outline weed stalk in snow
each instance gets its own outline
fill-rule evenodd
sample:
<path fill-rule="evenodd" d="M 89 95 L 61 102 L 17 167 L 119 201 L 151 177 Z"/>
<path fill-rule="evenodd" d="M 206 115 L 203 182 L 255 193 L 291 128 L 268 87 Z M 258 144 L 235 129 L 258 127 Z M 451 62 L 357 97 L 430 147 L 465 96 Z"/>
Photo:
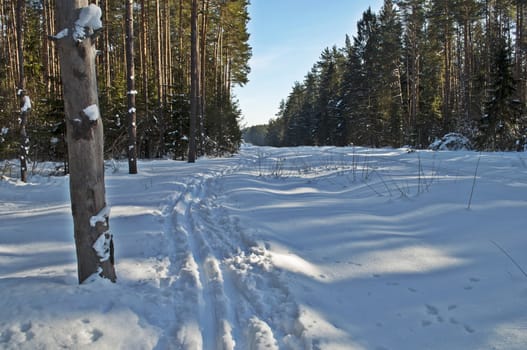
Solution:
<path fill-rule="evenodd" d="M 498 248 L 503 254 L 507 256 L 512 263 L 521 271 L 523 275 L 527 278 L 527 273 L 507 251 L 497 243 L 495 241 L 491 240 L 489 241 Z"/>
<path fill-rule="evenodd" d="M 419 195 L 421 192 L 421 179 L 422 167 L 420 155 L 421 154 L 417 153 L 418 159 L 418 189 L 417 194 Z"/>
<path fill-rule="evenodd" d="M 481 154 L 480 152 L 476 166 L 475 172 L 474 175 L 472 187 L 468 204 L 467 209 L 470 209 L 474 191 L 476 183 L 478 170 L 480 161 L 481 159 Z"/>

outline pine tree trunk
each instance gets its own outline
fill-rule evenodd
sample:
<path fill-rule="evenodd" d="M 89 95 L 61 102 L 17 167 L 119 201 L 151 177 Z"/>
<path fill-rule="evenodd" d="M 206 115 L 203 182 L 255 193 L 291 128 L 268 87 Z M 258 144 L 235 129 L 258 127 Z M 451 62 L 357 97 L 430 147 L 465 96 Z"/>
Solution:
<path fill-rule="evenodd" d="M 105 95 L 106 103 L 111 103 L 111 90 L 112 82 L 111 71 L 110 48 L 110 37 L 108 21 L 109 21 L 109 0 L 104 0 L 103 4 L 104 8 L 104 20 L 106 24 L 103 30 L 103 41 L 104 45 L 103 54 L 103 60 L 104 68 L 103 66 L 104 76 L 104 91 Z"/>
<path fill-rule="evenodd" d="M 148 2 L 144 0 L 141 0 L 141 9 L 140 42 L 140 74 L 142 82 L 141 86 L 144 110 L 142 116 L 143 120 L 149 120 L 149 103 L 148 84 L 149 78 L 148 43 L 148 25 L 147 21 L 148 15 Z M 142 145 L 144 138 L 144 130 L 140 133 L 139 140 L 136 144 Z M 148 154 L 148 145 L 146 149 L 140 148 L 139 154 L 143 155 Z"/>
<path fill-rule="evenodd" d="M 164 97 L 163 71 L 162 67 L 163 65 L 162 54 L 163 56 L 163 50 L 161 30 L 162 30 L 160 0 L 155 0 L 156 14 L 156 36 L 155 69 L 157 82 L 158 116 L 159 141 L 158 154 L 160 156 L 164 155 L 165 151 L 165 143 L 164 136 L 165 132 L 164 111 L 163 99 Z"/>
<path fill-rule="evenodd" d="M 133 22 L 133 0 L 126 0 L 126 52 L 127 74 L 127 88 L 128 110 L 128 154 L 129 174 L 137 174 L 137 158 L 136 143 L 137 139 L 136 124 L 136 111 L 135 98 L 136 94 L 135 87 L 134 49 Z"/>
<path fill-rule="evenodd" d="M 206 112 L 206 88 L 207 83 L 206 78 L 207 74 L 207 42 L 208 22 L 209 0 L 204 0 L 202 7 L 202 22 L 200 44 L 200 55 L 201 59 L 200 70 L 200 85 L 199 118 L 199 150 L 202 155 L 205 151 L 205 134 Z"/>
<path fill-rule="evenodd" d="M 20 104 L 20 146 L 19 153 L 21 182 L 27 182 L 27 161 L 29 145 L 29 140 L 26 129 L 28 119 L 31 106 L 29 98 L 25 90 L 24 59 L 24 30 L 25 4 L 25 0 L 17 0 L 16 18 L 17 38 L 18 68 L 19 78 L 17 93 Z"/>
<path fill-rule="evenodd" d="M 189 138 L 189 146 L 188 163 L 194 163 L 196 158 L 196 125 L 198 117 L 199 109 L 199 55 L 198 32 L 198 9 L 197 0 L 192 0 L 191 23 L 191 97 L 190 125 Z"/>
<path fill-rule="evenodd" d="M 112 281 L 116 280 L 114 264 L 112 235 L 109 230 L 109 211 L 106 206 L 104 176 L 103 141 L 103 126 L 99 113 L 95 61 L 96 51 L 94 46 L 95 40 L 90 35 L 82 40 L 74 40 L 71 33 L 75 27 L 74 23 L 79 18 L 80 8 L 88 7 L 88 0 L 56 0 L 57 27 L 60 31 L 69 28 L 69 35 L 55 41 L 58 47 L 62 81 L 63 82 L 70 178 L 70 192 L 78 266 L 79 283 L 83 282 L 95 273 Z"/>

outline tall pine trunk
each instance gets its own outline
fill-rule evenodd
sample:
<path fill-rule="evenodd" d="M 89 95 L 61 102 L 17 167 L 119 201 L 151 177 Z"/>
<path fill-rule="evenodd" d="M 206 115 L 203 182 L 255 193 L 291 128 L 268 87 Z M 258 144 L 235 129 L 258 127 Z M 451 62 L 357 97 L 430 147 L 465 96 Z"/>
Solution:
<path fill-rule="evenodd" d="M 198 32 L 198 9 L 197 0 L 192 0 L 191 21 L 191 93 L 190 97 L 191 101 L 190 121 L 189 142 L 189 146 L 188 163 L 194 163 L 196 158 L 196 126 L 198 118 L 199 110 L 199 55 Z"/>
<path fill-rule="evenodd" d="M 29 140 L 26 128 L 31 106 L 30 100 L 25 90 L 24 57 L 24 28 L 25 6 L 25 0 L 17 0 L 16 17 L 17 46 L 18 62 L 18 69 L 19 77 L 17 93 L 19 98 L 20 106 L 19 125 L 20 123 L 20 146 L 19 153 L 21 182 L 27 182 L 27 161 L 29 146 Z"/>
<path fill-rule="evenodd" d="M 133 19 L 133 0 L 126 0 L 126 52 L 127 74 L 127 88 L 128 110 L 128 154 L 129 174 L 137 174 L 137 157 L 136 144 L 137 140 L 136 121 L 136 112 L 135 97 L 136 93 L 135 86 L 134 50 Z"/>
<path fill-rule="evenodd" d="M 70 192 L 78 266 L 78 275 L 79 283 L 83 282 L 95 273 L 112 281 L 116 280 L 114 264 L 112 235 L 109 230 L 109 212 L 105 198 L 103 146 L 103 127 L 99 111 L 95 62 L 96 55 L 94 34 L 92 30 L 101 28 L 85 28 L 84 34 L 78 33 L 80 28 L 75 24 L 88 7 L 88 0 L 56 0 L 57 27 L 61 34 L 55 37 L 58 48 L 64 97 L 70 177 Z M 90 10 L 94 9 L 96 5 L 90 5 Z"/>

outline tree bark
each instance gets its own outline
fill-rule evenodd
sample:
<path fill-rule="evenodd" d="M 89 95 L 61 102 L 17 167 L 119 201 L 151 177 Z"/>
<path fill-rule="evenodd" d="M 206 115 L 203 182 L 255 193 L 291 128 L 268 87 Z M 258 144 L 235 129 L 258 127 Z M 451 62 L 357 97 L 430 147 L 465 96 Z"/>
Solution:
<path fill-rule="evenodd" d="M 155 59 L 156 60 L 155 69 L 157 82 L 158 116 L 158 127 L 160 135 L 159 136 L 158 155 L 161 156 L 165 154 L 165 139 L 164 139 L 166 128 L 164 117 L 164 109 L 165 107 L 163 101 L 165 93 L 164 91 L 163 60 L 162 32 L 162 25 L 160 0 L 155 0 L 156 20 L 156 28 Z"/>
<path fill-rule="evenodd" d="M 135 98 L 136 94 L 135 85 L 134 49 L 133 20 L 133 0 L 126 0 L 126 52 L 127 74 L 127 89 L 128 111 L 128 154 L 129 174 L 137 174 L 137 156 L 136 145 L 137 141 L 136 118 L 136 109 Z"/>
<path fill-rule="evenodd" d="M 116 278 L 114 267 L 113 242 L 109 227 L 109 213 L 105 197 L 103 146 L 103 126 L 99 113 L 95 61 L 96 51 L 94 45 L 95 39 L 89 35 L 81 40 L 75 40 L 72 35 L 81 9 L 88 6 L 88 0 L 56 0 L 57 27 L 59 31 L 69 29 L 69 34 L 57 41 L 64 95 L 70 177 L 70 192 L 78 266 L 78 278 L 80 284 L 96 273 L 115 282 Z"/>
<path fill-rule="evenodd" d="M 17 0 L 16 19 L 17 44 L 19 83 L 18 84 L 17 94 L 19 98 L 20 108 L 19 125 L 20 123 L 20 146 L 19 153 L 21 182 L 27 182 L 27 161 L 29 146 L 29 140 L 26 128 L 31 106 L 30 100 L 25 90 L 24 59 L 24 28 L 25 6 L 25 0 Z"/>
<path fill-rule="evenodd" d="M 207 65 L 206 66 L 207 58 L 207 40 L 208 24 L 209 0 L 204 0 L 202 6 L 202 19 L 200 39 L 200 55 L 201 59 L 200 66 L 200 81 L 199 120 L 199 151 L 201 154 L 205 153 L 205 134 L 206 112 L 206 89 L 207 79 L 206 75 Z"/>
<path fill-rule="evenodd" d="M 197 0 L 192 0 L 191 21 L 191 97 L 190 125 L 189 138 L 189 146 L 188 163 L 194 163 L 196 158 L 196 124 L 198 119 L 199 107 L 199 54 L 198 31 L 198 9 Z"/>

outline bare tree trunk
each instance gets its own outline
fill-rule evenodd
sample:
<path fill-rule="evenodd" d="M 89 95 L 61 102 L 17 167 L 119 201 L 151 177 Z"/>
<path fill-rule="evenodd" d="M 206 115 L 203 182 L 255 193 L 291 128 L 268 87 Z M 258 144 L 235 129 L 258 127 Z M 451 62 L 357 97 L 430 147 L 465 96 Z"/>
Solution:
<path fill-rule="evenodd" d="M 202 155 L 205 151 L 205 132 L 206 110 L 206 82 L 207 42 L 208 22 L 209 0 L 204 0 L 202 7 L 202 22 L 200 44 L 200 55 L 201 59 L 200 70 L 200 83 L 199 120 L 199 150 Z"/>
<path fill-rule="evenodd" d="M 149 77 L 148 46 L 148 27 L 147 23 L 148 13 L 148 2 L 144 0 L 141 0 L 141 19 L 140 42 L 140 70 L 141 70 L 140 74 L 142 82 L 141 86 L 144 108 L 142 116 L 143 120 L 149 120 L 149 104 L 148 83 Z M 144 131 L 140 133 L 139 141 L 139 145 L 143 144 L 144 135 Z M 144 150 L 141 147 L 139 154 L 148 154 L 148 150 Z"/>
<path fill-rule="evenodd" d="M 161 32 L 162 28 L 161 19 L 161 15 L 160 0 L 155 0 L 156 12 L 156 51 L 155 56 L 156 60 L 156 64 L 155 71 L 156 69 L 158 108 L 158 119 L 160 136 L 159 143 L 159 156 L 164 155 L 165 151 L 165 144 L 164 135 L 165 131 L 164 110 L 163 100 L 164 96 L 163 73 L 162 64 L 163 66 L 162 53 L 162 39 Z"/>
<path fill-rule="evenodd" d="M 129 174 L 137 174 L 137 157 L 136 144 L 137 140 L 136 121 L 136 112 L 135 97 L 136 93 L 135 86 L 134 49 L 133 20 L 133 0 L 126 0 L 126 52 L 127 74 L 127 83 L 128 115 L 128 154 Z"/>
<path fill-rule="evenodd" d="M 56 0 L 57 27 L 62 35 L 55 36 L 59 54 L 61 73 L 63 85 L 70 173 L 70 192 L 78 266 L 79 283 L 83 282 L 95 273 L 114 282 L 116 278 L 114 266 L 113 242 L 109 227 L 109 212 L 105 197 L 103 146 L 103 127 L 99 111 L 95 62 L 96 51 L 94 45 L 93 31 L 101 28 L 84 28 L 84 34 L 75 22 L 85 14 L 87 9 L 94 10 L 95 5 L 88 6 L 88 0 Z"/>
<path fill-rule="evenodd" d="M 198 7 L 197 0 L 192 0 L 191 23 L 191 97 L 190 125 L 189 138 L 189 146 L 188 163 L 194 163 L 196 158 L 196 126 L 199 110 L 199 54 L 198 31 Z"/>
<path fill-rule="evenodd" d="M 103 66 L 104 76 L 104 80 L 105 92 L 106 103 L 111 103 L 111 88 L 112 84 L 110 54 L 110 36 L 108 23 L 109 19 L 109 0 L 104 0 L 104 20 L 106 24 L 103 30 L 103 41 L 104 45 L 103 54 L 103 60 L 104 68 Z"/>
<path fill-rule="evenodd" d="M 42 62 L 44 70 L 44 82 L 48 99 L 51 95 L 51 65 L 49 53 L 50 51 L 50 42 L 47 35 L 51 32 L 49 25 L 50 12 L 49 7 L 49 0 L 43 0 L 42 3 L 43 16 L 42 21 L 42 40 L 43 44 L 42 51 Z"/>
<path fill-rule="evenodd" d="M 27 161 L 29 146 L 29 140 L 26 129 L 28 119 L 31 106 L 30 100 L 25 90 L 24 59 L 24 28 L 25 6 L 25 0 L 17 0 L 16 18 L 17 38 L 18 67 L 19 79 L 17 93 L 20 103 L 20 149 L 19 153 L 21 181 L 23 182 L 27 182 Z"/>

